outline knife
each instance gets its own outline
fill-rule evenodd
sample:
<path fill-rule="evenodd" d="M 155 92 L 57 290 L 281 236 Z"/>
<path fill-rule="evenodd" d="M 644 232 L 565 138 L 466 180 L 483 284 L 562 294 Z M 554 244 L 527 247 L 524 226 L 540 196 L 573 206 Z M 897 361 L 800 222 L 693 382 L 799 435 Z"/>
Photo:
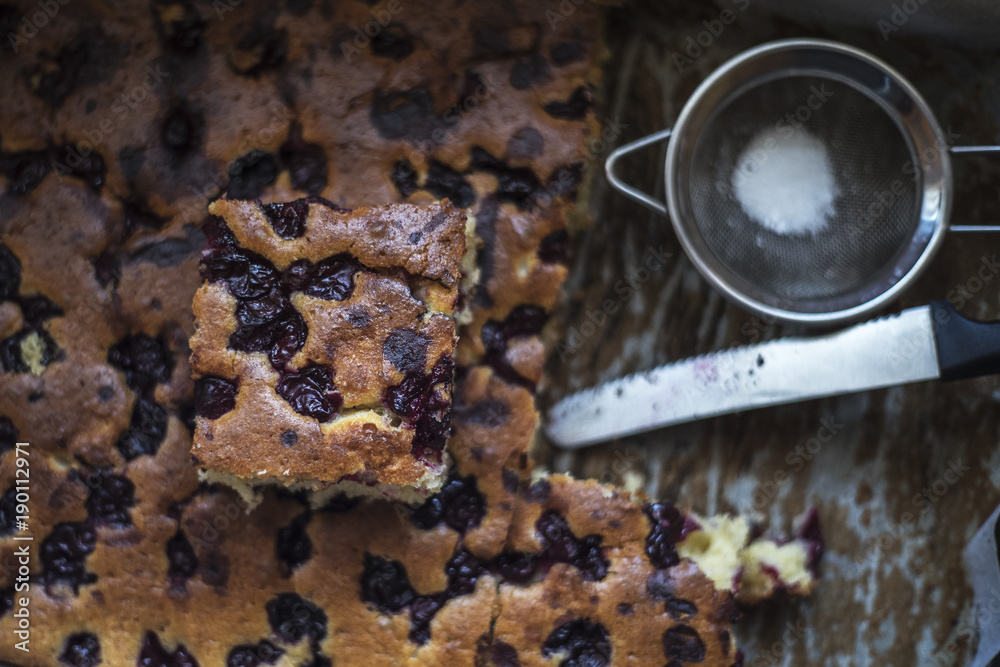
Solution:
<path fill-rule="evenodd" d="M 615 438 L 680 423 L 751 409 L 934 379 L 953 380 L 1000 373 L 1000 322 L 976 322 L 960 316 L 945 300 L 928 304 L 822 336 L 786 338 L 750 346 L 740 347 L 688 359 L 617 379 L 563 398 L 548 411 L 546 433 L 554 444 L 563 448 L 578 448 Z"/>

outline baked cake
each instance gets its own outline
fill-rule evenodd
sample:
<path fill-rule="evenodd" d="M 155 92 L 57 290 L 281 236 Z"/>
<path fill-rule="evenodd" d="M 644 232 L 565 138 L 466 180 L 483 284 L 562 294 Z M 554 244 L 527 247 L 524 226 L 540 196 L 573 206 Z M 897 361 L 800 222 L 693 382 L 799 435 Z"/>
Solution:
<path fill-rule="evenodd" d="M 591 481 L 577 481 L 563 475 L 541 477 L 527 488 L 516 513 L 507 546 L 512 575 L 500 585 L 497 617 L 491 651 L 495 664 L 546 665 L 554 664 L 733 665 L 741 661 L 729 628 L 739 616 L 729 583 L 719 588 L 692 562 L 677 555 L 678 546 L 693 528 L 693 517 L 666 503 L 643 503 L 643 499 Z"/>
<path fill-rule="evenodd" d="M 596 664 L 739 665 L 744 660 L 731 633 L 731 625 L 740 618 L 737 602 L 751 604 L 770 598 L 779 590 L 792 595 L 808 595 L 822 548 L 817 516 L 811 512 L 803 521 L 793 542 L 754 536 L 743 518 L 721 516 L 704 519 L 682 508 L 588 480 L 576 480 L 564 475 L 537 475 L 519 499 L 504 552 L 497 559 L 503 566 L 490 652 L 494 665 Z M 735 527 L 736 539 L 730 539 L 719 526 Z M 728 577 L 717 576 L 721 568 L 735 563 Z"/>
<path fill-rule="evenodd" d="M 722 515 L 704 518 L 692 513 L 689 517 L 690 530 L 677 545 L 678 556 L 693 563 L 720 589 L 731 587 L 738 602 L 745 605 L 752 605 L 771 598 L 780 593 L 796 596 L 809 595 L 818 578 L 818 565 L 822 556 L 824 545 L 817 512 L 812 508 L 797 519 L 793 537 L 768 537 L 759 534 L 759 527 L 752 525 L 745 517 Z"/>
<path fill-rule="evenodd" d="M 804 594 L 814 581 L 795 567 L 814 562 L 820 543 L 810 537 L 741 551 L 713 533 L 710 519 L 589 482 L 535 473 L 529 453 L 538 421 L 533 394 L 545 360 L 544 330 L 567 270 L 568 223 L 577 213 L 576 194 L 597 167 L 585 144 L 598 128 L 592 105 L 599 73 L 601 13 L 594 3 L 380 2 L 304 0 L 197 3 L 177 0 L 67 2 L 35 32 L 41 4 L 21 0 L 0 6 L 2 32 L 0 144 L 0 635 L 15 637 L 14 441 L 30 441 L 31 653 L 0 644 L 0 661 L 27 666 L 226 666 L 626 664 L 630 663 L 728 665 L 740 660 L 728 634 L 736 595 Z M 429 206 L 446 198 L 477 220 L 479 287 L 460 310 L 448 477 L 423 505 L 331 495 L 320 504 L 283 485 L 268 485 L 253 513 L 236 490 L 200 480 L 190 457 L 197 418 L 190 346 L 208 206 L 260 199 L 262 207 L 311 197 L 307 218 L 393 202 Z M 702 551 L 747 564 L 740 587 L 707 576 Z M 270 254 L 230 229 L 249 252 Z M 272 374 L 267 354 L 251 353 Z M 219 378 L 233 379 L 232 369 L 214 369 Z"/>
<path fill-rule="evenodd" d="M 191 341 L 196 418 L 192 456 L 207 480 L 233 485 L 252 506 L 260 499 L 253 489 L 269 483 L 316 492 L 318 505 L 329 493 L 373 494 L 418 503 L 439 489 L 449 466 L 444 446 L 450 433 L 456 327 L 454 319 L 468 228 L 466 215 L 447 202 L 426 206 L 399 204 L 344 210 L 318 197 L 285 203 L 221 200 L 212 203 L 204 229 L 209 243 L 200 267 L 205 282 L 194 297 L 195 334 Z"/>

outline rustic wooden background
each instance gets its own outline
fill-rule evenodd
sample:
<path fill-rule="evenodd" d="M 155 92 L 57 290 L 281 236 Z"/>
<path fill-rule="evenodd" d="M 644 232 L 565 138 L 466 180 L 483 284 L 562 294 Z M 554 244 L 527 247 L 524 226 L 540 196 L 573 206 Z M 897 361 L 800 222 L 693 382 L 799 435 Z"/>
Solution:
<path fill-rule="evenodd" d="M 961 563 L 962 549 L 1000 500 L 1000 382 L 996 377 L 949 384 L 927 383 L 728 416 L 633 437 L 575 453 L 562 452 L 541 441 L 539 459 L 553 469 L 615 483 L 639 483 L 650 494 L 687 504 L 700 513 L 748 512 L 776 531 L 789 530 L 793 517 L 812 505 L 819 509 L 827 543 L 820 588 L 809 600 L 748 610 L 738 632 L 750 665 L 966 665 L 976 644 L 970 618 L 971 591 Z M 850 43 L 885 59 L 918 86 L 943 125 L 960 134 L 957 144 L 1000 142 L 1000 58 L 996 52 L 967 50 L 960 44 L 890 34 L 885 40 L 875 24 L 866 29 L 802 25 L 763 14 L 747 0 L 719 0 L 717 4 L 669 1 L 610 11 L 607 36 L 610 53 L 599 116 L 614 137 L 607 148 L 597 143 L 590 167 L 598 173 L 609 149 L 670 125 L 691 92 L 709 72 L 739 51 L 772 39 L 800 36 L 826 37 Z M 596 223 L 576 237 L 574 259 L 561 310 L 563 338 L 609 298 L 621 306 L 617 313 L 571 341 L 577 349 L 551 355 L 543 406 L 571 390 L 683 357 L 795 333 L 795 328 L 769 323 L 725 302 L 702 280 L 683 253 L 668 222 L 613 192 L 599 174 L 589 198 Z M 930 270 L 888 312 L 929 302 L 963 286 L 969 292 L 960 313 L 973 318 L 1000 318 L 1000 276 L 984 268 L 985 281 L 976 281 L 980 267 L 1000 256 L 1000 234 L 950 235 Z M 1000 223 L 1000 159 L 957 158 L 954 223 Z M 624 170 L 628 180 L 662 194 L 663 146 L 630 160 Z M 679 70 L 672 56 L 728 8 L 736 16 L 694 62 Z M 662 248 L 671 258 L 628 300 L 612 288 L 642 263 L 648 250 Z M 838 425 L 809 461 L 795 455 L 796 448 L 821 435 L 824 422 Z"/>

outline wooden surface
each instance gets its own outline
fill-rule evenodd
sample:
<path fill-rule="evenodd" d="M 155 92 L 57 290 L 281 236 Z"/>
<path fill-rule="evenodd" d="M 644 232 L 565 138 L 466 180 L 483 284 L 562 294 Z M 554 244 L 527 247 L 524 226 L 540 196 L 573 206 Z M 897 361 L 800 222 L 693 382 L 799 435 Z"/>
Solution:
<path fill-rule="evenodd" d="M 570 454 L 539 443 L 540 460 L 553 469 L 620 484 L 638 480 L 649 494 L 679 502 L 701 513 L 746 512 L 776 531 L 788 531 L 794 516 L 811 506 L 818 506 L 827 542 L 820 589 L 808 601 L 749 609 L 737 633 L 751 665 L 966 665 L 975 644 L 969 611 L 971 595 L 960 558 L 967 541 L 1000 501 L 1000 379 L 990 378 L 951 384 L 927 383 L 723 417 L 638 436 Z M 853 44 L 889 61 L 920 89 L 942 124 L 960 135 L 957 144 L 1000 142 L 1000 57 L 995 53 L 967 51 L 957 44 L 891 36 L 885 41 L 875 25 L 866 30 L 800 25 L 760 14 L 746 1 L 721 0 L 719 5 L 669 1 L 611 11 L 608 26 L 610 55 L 600 115 L 607 127 L 622 126 L 610 148 L 671 125 L 690 93 L 710 71 L 741 50 L 772 39 L 799 36 L 827 37 Z M 769 323 L 725 302 L 702 280 L 682 251 L 668 222 L 613 192 L 599 176 L 590 198 L 596 224 L 575 238 L 575 255 L 561 310 L 564 348 L 551 356 L 543 406 L 571 390 L 683 357 L 795 333 L 795 328 Z M 1000 276 L 984 268 L 985 282 L 974 279 L 985 263 L 1000 257 L 1000 235 L 952 235 L 923 277 L 887 313 L 944 297 L 961 285 L 970 289 L 959 312 L 975 319 L 1000 317 Z M 956 158 L 954 223 L 1000 223 L 1000 160 Z M 729 6 L 736 17 L 693 63 L 679 71 L 672 56 Z M 662 194 L 662 146 L 627 161 L 627 180 Z M 652 249 L 669 257 L 627 298 L 613 287 L 633 274 Z M 588 316 L 610 298 L 618 310 L 604 320 Z M 600 172 L 608 148 L 597 145 L 590 167 Z"/>

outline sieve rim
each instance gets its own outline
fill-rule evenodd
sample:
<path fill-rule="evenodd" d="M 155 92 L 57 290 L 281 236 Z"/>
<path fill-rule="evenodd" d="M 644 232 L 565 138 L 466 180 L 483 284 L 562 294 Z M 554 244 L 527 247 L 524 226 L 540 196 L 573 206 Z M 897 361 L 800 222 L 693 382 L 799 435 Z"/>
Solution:
<path fill-rule="evenodd" d="M 696 88 L 682 109 L 674 125 L 665 158 L 664 169 L 665 198 L 670 220 L 685 252 L 700 273 L 727 298 L 754 312 L 782 321 L 809 324 L 833 324 L 857 321 L 894 299 L 922 273 L 943 242 L 951 207 L 952 174 L 947 145 L 942 131 L 929 106 L 912 85 L 887 63 L 857 48 L 829 40 L 796 38 L 769 42 L 738 54 L 718 68 Z M 691 156 L 706 120 L 739 90 L 741 94 L 764 83 L 802 75 L 830 78 L 855 89 L 876 104 L 889 116 L 910 148 L 914 166 L 919 165 L 922 187 L 918 192 L 919 221 L 913 233 L 894 258 L 895 264 L 887 265 L 850 305 L 831 310 L 809 311 L 777 307 L 752 296 L 755 287 L 726 267 L 707 246 L 692 213 L 687 181 L 691 165 Z M 796 66 L 796 56 L 835 57 L 830 71 L 813 64 L 807 67 Z M 871 84 L 859 79 L 862 73 L 884 77 L 883 90 L 873 90 Z M 859 68 L 856 74 L 833 68 L 838 57 Z M 926 161 L 921 157 L 925 149 L 932 148 L 934 158 Z M 903 273 L 896 279 L 894 270 L 905 264 Z M 781 56 L 787 57 L 776 65 L 770 61 Z M 897 99 L 886 99 L 889 92 L 897 95 Z M 746 78 L 744 70 L 749 68 L 753 76 Z M 906 115 L 899 106 L 908 107 Z"/>

